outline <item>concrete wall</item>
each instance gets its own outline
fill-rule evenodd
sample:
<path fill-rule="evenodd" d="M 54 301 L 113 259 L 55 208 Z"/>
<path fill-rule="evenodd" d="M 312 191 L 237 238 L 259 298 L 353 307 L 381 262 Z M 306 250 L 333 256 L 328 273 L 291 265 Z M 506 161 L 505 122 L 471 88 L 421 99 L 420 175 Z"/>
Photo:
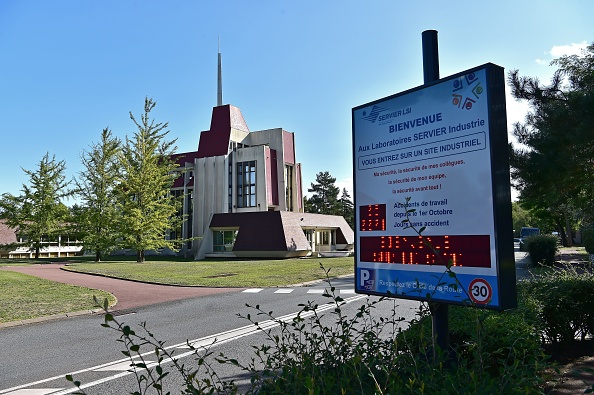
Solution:
<path fill-rule="evenodd" d="M 218 213 L 227 212 L 227 186 L 225 183 L 227 179 L 227 163 L 226 156 L 215 156 L 217 157 L 197 158 L 194 167 L 194 211 L 193 236 L 199 238 L 194 243 L 193 249 L 196 254 L 199 250 L 204 240 L 205 233 L 210 233 L 209 229 L 210 219 L 213 213 Z"/>

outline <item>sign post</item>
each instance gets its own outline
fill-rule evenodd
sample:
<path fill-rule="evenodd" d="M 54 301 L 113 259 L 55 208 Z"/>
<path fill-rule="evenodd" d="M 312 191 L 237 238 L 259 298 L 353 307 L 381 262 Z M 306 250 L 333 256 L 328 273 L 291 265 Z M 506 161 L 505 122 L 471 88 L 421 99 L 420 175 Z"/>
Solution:
<path fill-rule="evenodd" d="M 422 33 L 422 45 L 424 80 L 424 84 L 428 84 L 433 82 L 439 80 L 439 57 L 437 31 L 433 30 L 427 30 Z M 432 318 L 432 326 L 433 344 L 436 344 L 442 351 L 447 353 L 449 350 L 449 311 L 448 304 L 442 303 L 430 303 L 429 306 Z"/>
<path fill-rule="evenodd" d="M 426 301 L 430 303 L 437 343 L 445 352 L 448 348 L 448 304 L 454 304 L 500 310 L 516 307 L 515 266 L 513 251 L 504 73 L 502 68 L 490 63 L 440 79 L 437 52 L 437 31 L 425 31 L 423 35 L 424 85 L 356 107 L 352 109 L 355 218 L 355 291 L 359 293 Z"/>

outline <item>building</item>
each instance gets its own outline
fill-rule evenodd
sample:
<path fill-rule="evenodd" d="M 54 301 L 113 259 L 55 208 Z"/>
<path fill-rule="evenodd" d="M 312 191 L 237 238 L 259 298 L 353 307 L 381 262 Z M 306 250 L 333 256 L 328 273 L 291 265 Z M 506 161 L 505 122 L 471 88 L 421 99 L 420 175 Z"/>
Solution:
<path fill-rule="evenodd" d="M 11 228 L 7 225 L 4 220 L 0 220 L 0 258 L 13 258 L 30 259 L 35 257 L 35 250 L 25 243 L 27 241 L 19 234 L 18 229 Z M 82 254 L 82 243 L 75 238 L 65 234 L 61 234 L 51 237 L 44 237 L 39 255 L 40 258 L 55 258 L 76 256 Z"/>
<path fill-rule="evenodd" d="M 321 252 L 338 251 L 351 251 L 354 240 L 353 232 L 343 217 L 317 214 L 303 213 L 303 201 L 301 175 L 301 164 L 296 161 L 295 142 L 294 134 L 280 128 L 257 131 L 250 131 L 239 108 L 229 105 L 220 105 L 213 108 L 210 130 L 201 132 L 197 151 L 177 154 L 173 157 L 182 175 L 173 183 L 172 194 L 185 196 L 182 210 L 188 219 L 182 228 L 171 232 L 170 238 L 195 239 L 183 246 L 182 251 L 199 259 L 207 257 L 250 257 L 283 258 L 304 256 Z"/>
<path fill-rule="evenodd" d="M 185 197 L 181 214 L 186 215 L 187 220 L 181 229 L 172 230 L 170 239 L 194 239 L 182 246 L 181 251 L 200 260 L 206 257 L 256 257 L 283 258 L 303 256 L 322 252 L 339 251 L 349 252 L 353 247 L 354 233 L 343 217 L 317 214 L 303 213 L 303 203 L 301 165 L 296 159 L 295 141 L 294 134 L 279 128 L 251 132 L 239 108 L 222 104 L 221 56 L 219 52 L 217 106 L 213 108 L 210 129 L 201 132 L 197 151 L 175 154 L 172 159 L 179 165 L 180 176 L 172 187 L 172 194 Z"/>

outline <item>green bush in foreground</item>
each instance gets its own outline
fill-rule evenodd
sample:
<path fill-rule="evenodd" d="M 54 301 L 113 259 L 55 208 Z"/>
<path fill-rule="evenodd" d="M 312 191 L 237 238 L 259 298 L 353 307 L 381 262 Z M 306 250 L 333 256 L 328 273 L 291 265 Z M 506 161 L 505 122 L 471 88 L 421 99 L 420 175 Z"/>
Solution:
<path fill-rule="evenodd" d="M 555 269 L 532 279 L 519 282 L 518 287 L 519 299 L 524 300 L 537 317 L 537 326 L 541 328 L 542 344 L 557 346 L 558 349 L 574 344 L 577 339 L 582 340 L 594 336 L 594 273 L 587 270 L 581 270 L 569 267 L 562 269 Z"/>
<path fill-rule="evenodd" d="M 555 260 L 555 255 L 557 251 L 557 237 L 552 235 L 537 235 L 528 237 L 524 241 L 524 250 L 528 252 L 533 266 L 544 265 L 552 265 Z"/>

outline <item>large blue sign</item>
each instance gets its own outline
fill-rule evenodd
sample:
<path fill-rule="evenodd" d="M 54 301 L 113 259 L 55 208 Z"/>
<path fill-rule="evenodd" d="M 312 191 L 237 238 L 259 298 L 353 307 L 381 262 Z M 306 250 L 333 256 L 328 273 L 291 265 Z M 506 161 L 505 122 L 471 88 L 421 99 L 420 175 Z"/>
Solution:
<path fill-rule="evenodd" d="M 508 158 L 503 69 L 492 64 L 488 64 L 352 109 L 355 216 L 356 291 L 360 293 L 460 304 L 470 304 L 496 309 L 514 307 L 516 303 Z"/>

